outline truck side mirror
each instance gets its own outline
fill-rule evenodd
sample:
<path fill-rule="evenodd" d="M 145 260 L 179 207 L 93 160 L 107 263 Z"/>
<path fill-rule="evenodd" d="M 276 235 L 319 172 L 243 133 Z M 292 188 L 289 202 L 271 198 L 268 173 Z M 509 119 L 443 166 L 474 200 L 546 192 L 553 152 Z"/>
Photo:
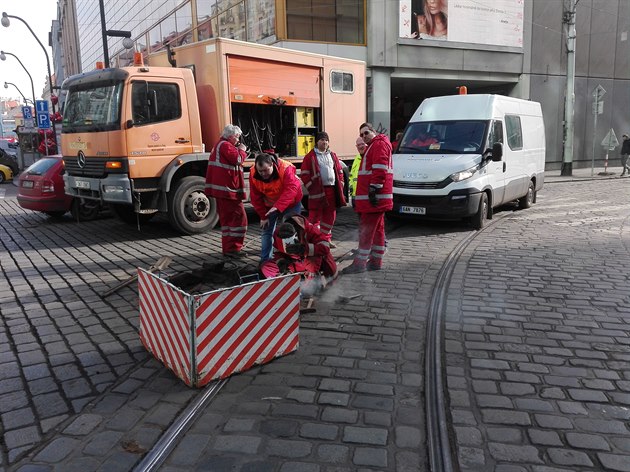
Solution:
<path fill-rule="evenodd" d="M 501 161 L 502 160 L 503 152 L 503 147 L 502 143 L 498 142 L 494 142 L 492 149 L 492 161 L 497 162 Z"/>

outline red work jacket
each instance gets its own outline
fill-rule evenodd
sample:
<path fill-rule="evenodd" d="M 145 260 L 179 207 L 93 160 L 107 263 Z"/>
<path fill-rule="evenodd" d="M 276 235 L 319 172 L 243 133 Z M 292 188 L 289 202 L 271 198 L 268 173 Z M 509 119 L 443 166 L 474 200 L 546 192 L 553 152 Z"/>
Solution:
<path fill-rule="evenodd" d="M 313 209 L 326 207 L 328 204 L 326 200 L 322 182 L 320 168 L 315 150 L 313 148 L 304 158 L 301 167 L 300 177 L 308 192 L 308 207 Z M 346 205 L 343 189 L 344 183 L 344 177 L 341 164 L 336 154 L 332 152 L 330 152 L 333 162 L 333 166 L 335 174 L 335 184 L 336 206 L 338 208 Z"/>
<path fill-rule="evenodd" d="M 246 196 L 245 190 L 244 175 L 242 164 L 246 157 L 246 153 L 236 147 L 231 143 L 222 137 L 212 150 L 210 154 L 206 176 L 205 194 L 211 197 L 238 200 L 244 200 Z"/>
<path fill-rule="evenodd" d="M 274 170 L 271 178 L 267 181 L 262 180 L 258 174 L 255 165 L 250 168 L 250 197 L 252 205 L 261 219 L 264 219 L 266 213 L 273 207 L 283 212 L 288 208 L 295 206 L 302 200 L 302 194 L 301 183 L 296 174 L 296 169 L 294 165 L 287 161 L 278 158 L 277 164 L 273 164 Z"/>
<path fill-rule="evenodd" d="M 389 140 L 384 134 L 379 134 L 372 139 L 367 148 L 364 155 L 359 169 L 357 181 L 357 190 L 355 200 L 355 210 L 359 213 L 372 213 L 390 211 L 393 207 L 393 177 L 392 148 Z M 368 195 L 370 185 L 377 187 L 377 206 L 373 206 L 369 201 Z"/>

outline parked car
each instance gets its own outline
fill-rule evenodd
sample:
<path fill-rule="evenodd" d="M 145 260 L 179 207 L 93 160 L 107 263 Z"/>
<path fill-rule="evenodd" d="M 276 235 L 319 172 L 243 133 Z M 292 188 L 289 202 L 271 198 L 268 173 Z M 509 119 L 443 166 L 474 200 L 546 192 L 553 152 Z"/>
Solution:
<path fill-rule="evenodd" d="M 0 164 L 0 183 L 8 182 L 12 181 L 13 177 L 13 172 L 11 168 L 5 165 Z"/>
<path fill-rule="evenodd" d="M 17 145 L 5 139 L 0 139 L 0 149 L 11 156 L 16 157 L 17 153 Z"/>
<path fill-rule="evenodd" d="M 8 154 L 1 149 L 0 150 L 0 165 L 4 165 L 12 169 L 13 175 L 17 175 L 19 173 L 19 169 L 17 160 L 15 156 Z"/>
<path fill-rule="evenodd" d="M 42 212 L 52 217 L 60 217 L 69 211 L 76 220 L 87 221 L 95 218 L 100 210 L 100 204 L 93 202 L 84 201 L 65 194 L 63 178 L 64 168 L 61 155 L 44 157 L 35 162 L 20 175 L 19 182 L 19 189 L 17 197 L 18 202 L 23 208 Z"/>

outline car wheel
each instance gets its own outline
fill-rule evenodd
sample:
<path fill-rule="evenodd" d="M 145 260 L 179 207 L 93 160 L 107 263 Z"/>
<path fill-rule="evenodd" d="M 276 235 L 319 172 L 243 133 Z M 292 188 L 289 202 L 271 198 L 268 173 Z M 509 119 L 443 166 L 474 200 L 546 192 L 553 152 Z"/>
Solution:
<path fill-rule="evenodd" d="M 470 221 L 471 225 L 474 229 L 478 230 L 482 229 L 485 225 L 487 221 L 488 211 L 488 198 L 487 194 L 483 191 L 480 201 L 477 213 L 471 217 Z"/>
<path fill-rule="evenodd" d="M 535 199 L 536 191 L 535 193 L 534 183 L 530 180 L 526 195 L 518 200 L 519 204 L 519 209 L 526 209 L 531 207 Z"/>
<path fill-rule="evenodd" d="M 67 212 L 63 211 L 48 211 L 43 213 L 52 218 L 57 219 L 61 218 Z"/>
<path fill-rule="evenodd" d="M 72 218 L 79 222 L 84 221 L 90 221 L 96 218 L 99 212 L 99 204 L 94 202 L 89 202 L 74 198 L 72 202 L 71 209 Z"/>
<path fill-rule="evenodd" d="M 219 218 L 215 199 L 207 196 L 204 191 L 205 185 L 205 178 L 200 176 L 188 176 L 180 179 L 173 187 L 168 195 L 168 216 L 170 224 L 177 230 L 182 233 L 190 235 L 195 234 L 202 233 L 211 229 L 217 224 Z"/>

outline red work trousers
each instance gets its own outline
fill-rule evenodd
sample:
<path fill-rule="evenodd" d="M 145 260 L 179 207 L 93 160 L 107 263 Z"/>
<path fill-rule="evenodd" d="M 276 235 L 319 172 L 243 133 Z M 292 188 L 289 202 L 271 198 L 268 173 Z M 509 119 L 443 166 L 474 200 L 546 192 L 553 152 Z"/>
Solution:
<path fill-rule="evenodd" d="M 369 265 L 376 268 L 381 268 L 385 249 L 384 211 L 375 213 L 359 213 L 359 247 L 352 264 L 362 267 Z"/>
<path fill-rule="evenodd" d="M 222 253 L 239 252 L 242 248 L 247 229 L 247 216 L 242 201 L 238 200 L 221 198 L 216 198 L 218 212 L 222 235 Z"/>
<path fill-rule="evenodd" d="M 336 205 L 335 186 L 324 186 L 324 198 L 326 202 L 325 206 L 318 208 L 309 208 L 308 220 L 313 224 L 318 226 L 322 234 L 330 241 L 332 237 L 332 231 L 336 217 Z"/>

